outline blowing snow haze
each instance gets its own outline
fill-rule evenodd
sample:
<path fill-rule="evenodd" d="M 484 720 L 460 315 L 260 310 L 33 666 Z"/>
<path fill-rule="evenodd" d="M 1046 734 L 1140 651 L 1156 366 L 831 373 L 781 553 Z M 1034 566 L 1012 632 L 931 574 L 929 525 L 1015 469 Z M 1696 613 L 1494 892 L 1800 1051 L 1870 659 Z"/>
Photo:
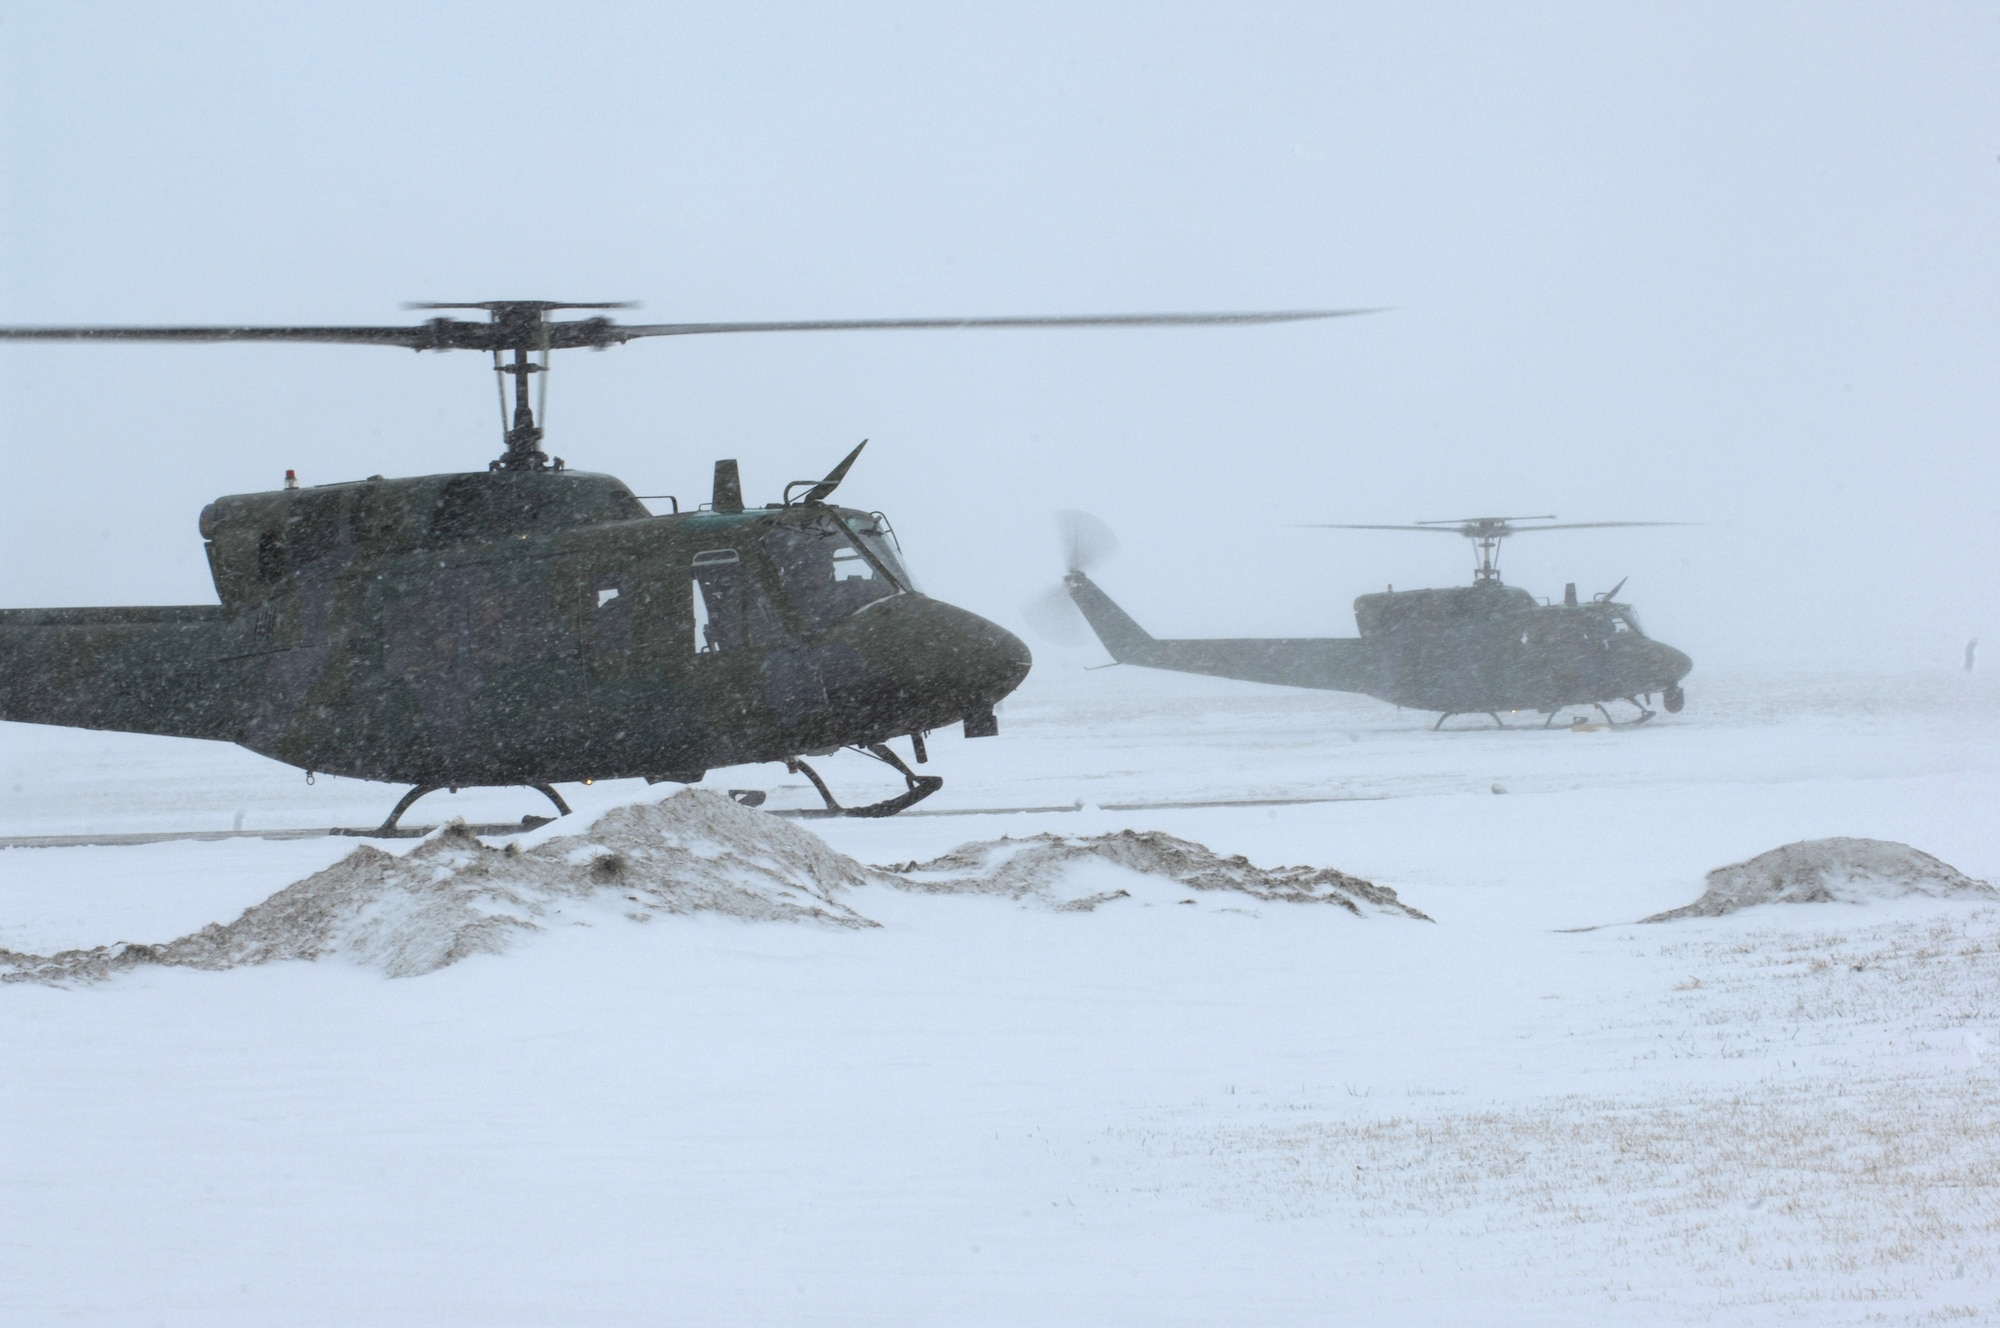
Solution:
<path fill-rule="evenodd" d="M 1993 565 L 2000 538 L 2000 10 L 1970 5 L 1008 5 L 0 4 L 0 325 L 422 325 L 421 301 L 642 302 L 627 325 L 1378 308 L 1371 316 L 1261 326 L 674 336 L 554 355 L 537 444 L 569 471 L 483 473 L 504 444 L 490 356 L 365 345 L 0 343 L 0 608 L 215 604 L 198 519 L 217 498 L 226 585 L 275 587 L 253 612 L 15 615 L 10 634 L 211 621 L 252 638 L 244 674 L 333 681 L 293 716 L 212 670 L 221 712 L 354 725 L 365 665 L 389 702 L 354 748 L 436 757 L 418 713 L 500 748 L 539 731 L 591 740 L 559 782 L 576 815 L 534 826 L 542 795 L 449 770 L 286 766 L 230 742 L 0 723 L 0 1322 L 123 1324 L 1418 1323 L 2000 1323 L 2000 678 Z M 1459 534 L 1299 528 L 1542 517 L 1573 529 L 1507 542 L 1503 582 L 1604 641 L 1686 676 L 1686 708 L 1643 725 L 1452 722 L 1363 695 L 1103 664 L 1102 648 L 1045 645 L 1024 612 L 1075 564 L 1167 654 L 1196 638 L 1354 638 L 1355 614 L 1483 596 Z M 721 664 L 707 715 L 826 695 L 840 647 L 864 716 L 945 785 L 891 818 L 827 816 L 810 767 L 733 760 L 598 767 L 601 746 L 659 736 L 617 698 L 682 698 L 669 670 Z M 555 556 L 685 531 L 631 587 L 578 565 L 540 610 L 536 539 L 441 501 L 523 480 L 606 499 Z M 889 766 L 781 724 L 750 756 L 807 754 L 849 806 L 917 791 Z M 285 637 L 327 586 L 375 598 L 341 671 Z M 375 833 L 399 773 L 440 783 L 408 821 L 470 823 L 398 842 Z M 0 682 L 70 689 L 111 655 L 53 648 Z M 753 653 L 745 566 L 784 593 L 783 649 Z M 504 595 L 434 564 L 474 545 L 514 549 Z M 336 559 L 375 492 L 416 495 L 372 524 L 380 562 Z M 867 442 L 828 507 L 762 510 L 793 482 L 830 476 Z M 971 678 L 944 723 L 902 682 L 951 672 Z M 719 494 L 721 512 L 641 518 L 631 496 Z M 1116 556 L 1064 549 L 1053 515 L 1101 520 Z M 159 693 L 138 669 L 92 695 L 144 709 Z M 949 606 L 981 630 L 917 631 Z M 390 613 L 443 586 L 449 612 Z"/>
<path fill-rule="evenodd" d="M 1457 546 L 1287 529 L 1296 521 L 1397 522 L 1498 511 L 1709 523 L 1705 530 L 1583 533 L 1509 550 L 1508 581 L 1546 596 L 1618 582 L 1703 666 L 1953 666 L 1970 636 L 1994 633 L 1996 259 L 1995 18 L 1975 8 L 1903 12 L 1715 6 L 1397 10 L 1011 7 L 985 15 L 917 8 L 595 9 L 584 19 L 510 6 L 348 7 L 324 15 L 218 4 L 172 13 L 83 5 L 6 13 L 0 322 L 390 322 L 405 299 L 643 299 L 647 321 L 1391 305 L 1374 319 L 1250 329 L 718 338 L 560 358 L 550 391 L 550 450 L 651 493 L 702 494 L 715 457 L 742 457 L 748 497 L 761 503 L 871 437 L 853 500 L 891 512 L 929 591 L 1018 627 L 1018 606 L 1061 570 L 1048 513 L 1077 506 L 1102 516 L 1126 546 L 1106 581 L 1138 617 L 1171 636 L 1347 634 L 1356 593 L 1467 578 Z M 10 346 L 0 358 L 11 480 L 0 601 L 14 606 L 191 602 L 211 597 L 194 518 L 218 494 L 366 476 L 477 468 L 498 436 L 486 361 L 363 348 Z"/>

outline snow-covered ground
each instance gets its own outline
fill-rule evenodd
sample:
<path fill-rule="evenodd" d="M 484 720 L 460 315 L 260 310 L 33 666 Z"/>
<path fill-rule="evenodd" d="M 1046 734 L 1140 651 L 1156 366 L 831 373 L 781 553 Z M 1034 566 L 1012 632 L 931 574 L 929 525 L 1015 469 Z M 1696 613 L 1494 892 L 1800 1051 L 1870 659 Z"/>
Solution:
<path fill-rule="evenodd" d="M 1355 699 L 1161 675 L 1041 668 L 1003 713 L 1000 739 L 933 738 L 946 789 L 919 810 L 1065 806 L 1074 811 L 789 822 L 864 864 L 899 865 L 1005 835 L 1159 830 L 1265 867 L 1326 866 L 1375 882 L 1433 920 L 1204 890 L 1094 862 L 1076 887 L 1129 892 L 1087 911 L 983 892 L 918 892 L 884 877 L 840 889 L 839 904 L 880 927 L 629 908 L 615 886 L 544 910 L 503 949 L 398 979 L 345 955 L 209 971 L 141 966 L 92 984 L 0 986 L 0 1317 L 12 1322 L 393 1323 L 1546 1323 L 1947 1322 L 2000 1319 L 2000 908 L 1977 899 L 1788 904 L 1640 925 L 1701 895 L 1705 872 L 1799 839 L 1849 835 L 1907 842 L 1980 880 L 2000 880 L 2000 685 L 1985 675 L 1693 678 L 1688 711 L 1633 731 L 1429 731 L 1430 718 Z M 0 725 L 1 836 L 372 824 L 396 791 L 289 771 L 228 747 Z M 164 942 L 236 914 L 355 851 L 353 839 L 238 839 L 0 851 L 0 948 L 43 954 L 122 941 Z M 519 840 L 527 851 L 671 789 L 625 783 L 566 789 L 579 814 Z M 409 819 L 511 820 L 543 808 L 522 790 L 432 796 Z M 709 785 L 771 789 L 773 806 L 811 806 L 805 784 L 770 767 L 716 773 Z M 881 768 L 848 756 L 820 766 L 844 796 L 890 792 Z"/>

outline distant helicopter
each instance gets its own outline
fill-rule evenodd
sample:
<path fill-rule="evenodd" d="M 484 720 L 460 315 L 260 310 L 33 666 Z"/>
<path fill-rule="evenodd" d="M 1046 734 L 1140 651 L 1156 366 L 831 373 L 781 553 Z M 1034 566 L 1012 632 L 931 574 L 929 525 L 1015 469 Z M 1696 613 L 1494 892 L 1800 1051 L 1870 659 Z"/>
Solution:
<path fill-rule="evenodd" d="M 545 453 L 528 382 L 541 373 L 543 415 L 550 352 L 652 337 L 751 332 L 1264 324 L 1341 316 L 1366 310 L 621 325 L 602 315 L 555 321 L 552 311 L 627 308 L 528 300 L 410 307 L 485 312 L 484 322 L 439 316 L 417 325 L 324 327 L 8 327 L 0 340 L 323 342 L 491 352 L 496 373 L 515 379 L 512 424 L 501 393 L 505 452 L 484 471 L 298 487 L 216 499 L 199 517 L 219 605 L 0 610 L 0 719 L 229 741 L 306 770 L 413 785 L 374 833 L 390 834 L 415 800 L 442 787 L 532 786 L 567 814 L 553 783 L 627 777 L 694 782 L 715 766 L 781 760 L 813 781 L 832 814 L 889 815 L 931 794 L 943 781 L 916 774 L 885 744 L 906 735 L 923 764 L 926 732 L 960 722 L 969 738 L 997 733 L 994 707 L 1030 670 L 1026 645 L 993 623 L 918 592 L 884 515 L 826 503 L 862 451 L 858 446 L 825 477 L 786 485 L 781 501 L 747 508 L 735 459 L 716 462 L 712 499 L 701 510 L 655 515 L 617 478 L 573 471 Z M 848 747 L 876 756 L 904 776 L 905 793 L 867 807 L 843 809 L 804 758 Z"/>
<path fill-rule="evenodd" d="M 1087 576 L 1085 568 L 1116 547 L 1111 532 L 1086 514 L 1069 512 L 1061 515 L 1069 556 L 1064 591 L 1118 663 L 1291 686 L 1362 693 L 1407 708 L 1440 712 L 1435 728 L 1457 714 L 1485 714 L 1504 727 L 1500 711 L 1545 712 L 1545 726 L 1566 707 L 1590 705 L 1617 725 L 1605 703 L 1624 698 L 1639 712 L 1625 724 L 1645 722 L 1655 714 L 1640 698 L 1657 694 L 1666 711 L 1678 713 L 1686 702 L 1680 682 L 1693 667 L 1688 655 L 1646 636 L 1631 605 L 1615 601 L 1624 582 L 1582 604 L 1571 582 L 1560 605 L 1545 605 L 1523 590 L 1500 583 L 1498 547 L 1509 536 L 1537 531 L 1681 524 L 1654 522 L 1602 522 L 1520 525 L 1516 522 L 1553 522 L 1553 517 L 1490 517 L 1401 525 L 1327 525 L 1314 528 L 1416 531 L 1459 535 L 1475 543 L 1478 561 L 1472 586 L 1363 594 L 1354 601 L 1359 638 L 1160 640 L 1148 634 Z M 1054 626 L 1046 606 L 1030 614 L 1039 623 Z"/>

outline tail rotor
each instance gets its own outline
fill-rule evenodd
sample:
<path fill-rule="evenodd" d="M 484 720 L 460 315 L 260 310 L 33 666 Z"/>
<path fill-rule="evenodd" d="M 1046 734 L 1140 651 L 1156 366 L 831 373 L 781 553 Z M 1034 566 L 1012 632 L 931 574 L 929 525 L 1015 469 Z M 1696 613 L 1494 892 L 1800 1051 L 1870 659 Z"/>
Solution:
<path fill-rule="evenodd" d="M 1066 578 L 1023 607 L 1022 614 L 1038 634 L 1058 645 L 1075 647 L 1088 644 L 1092 638 L 1069 593 L 1068 576 L 1085 573 L 1111 556 L 1120 545 L 1109 527 L 1092 515 L 1072 509 L 1056 513 L 1056 526 L 1065 561 Z"/>

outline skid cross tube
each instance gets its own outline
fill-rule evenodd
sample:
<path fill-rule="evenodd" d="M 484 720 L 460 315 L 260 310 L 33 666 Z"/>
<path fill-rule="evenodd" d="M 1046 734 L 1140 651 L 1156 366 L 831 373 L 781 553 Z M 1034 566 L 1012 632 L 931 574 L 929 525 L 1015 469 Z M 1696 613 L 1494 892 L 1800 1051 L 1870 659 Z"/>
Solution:
<path fill-rule="evenodd" d="M 942 777 L 916 774 L 884 743 L 874 743 L 854 749 L 890 765 L 904 777 L 907 786 L 904 793 L 863 807 L 847 808 L 838 802 L 821 776 L 801 758 L 790 758 L 785 763 L 789 772 L 804 774 L 820 794 L 826 805 L 826 814 L 864 818 L 877 818 L 895 815 L 929 796 L 942 787 Z"/>
<path fill-rule="evenodd" d="M 419 799 L 448 786 L 432 784 L 415 786 L 402 796 L 382 823 L 371 833 L 377 836 L 392 837 L 404 834 L 399 828 L 399 820 Z M 524 785 L 542 794 L 556 807 L 559 816 L 568 816 L 572 810 L 555 789 L 546 782 Z M 456 785 L 451 789 L 456 793 Z"/>

